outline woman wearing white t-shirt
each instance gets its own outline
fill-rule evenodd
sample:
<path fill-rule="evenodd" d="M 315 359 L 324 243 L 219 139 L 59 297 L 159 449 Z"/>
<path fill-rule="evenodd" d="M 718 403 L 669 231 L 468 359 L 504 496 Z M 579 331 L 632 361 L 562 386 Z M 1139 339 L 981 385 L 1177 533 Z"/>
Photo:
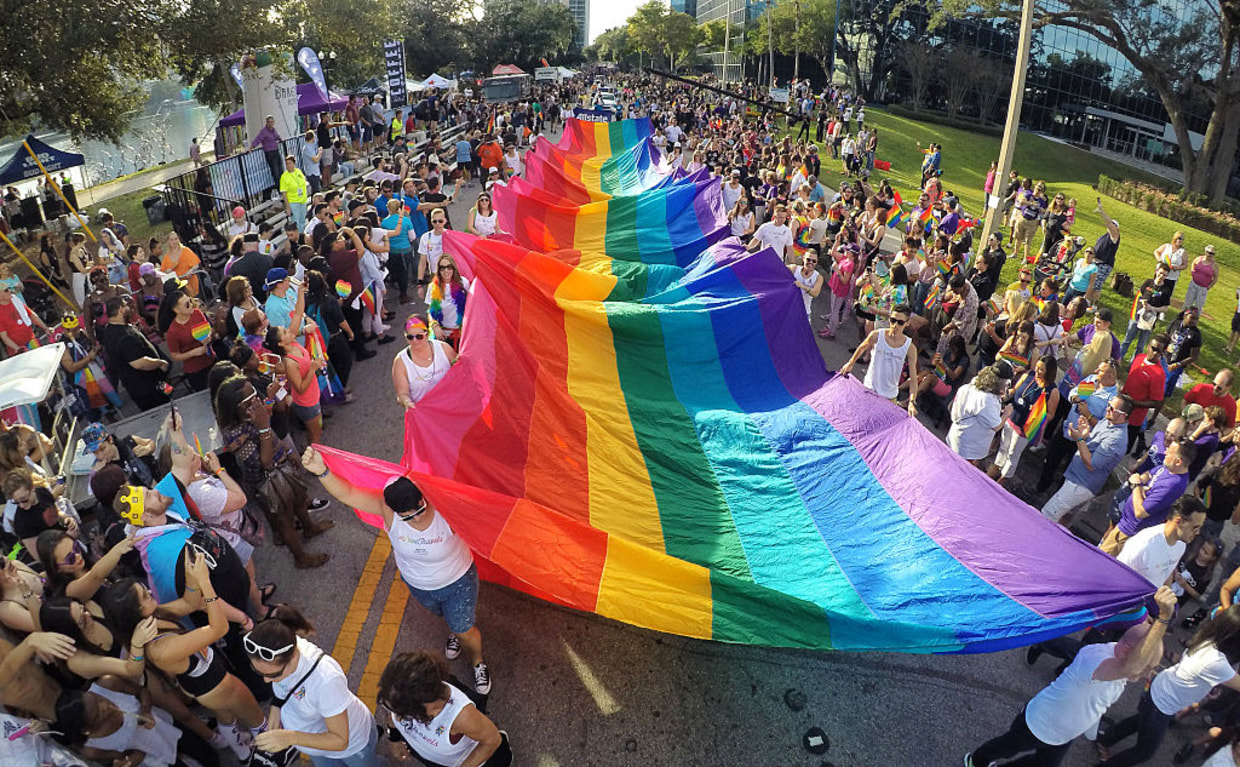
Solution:
<path fill-rule="evenodd" d="M 347 676 L 340 664 L 323 650 L 298 634 L 312 633 L 312 628 L 295 608 L 281 606 L 278 617 L 262 621 L 242 639 L 252 667 L 272 685 L 273 702 L 268 715 L 268 730 L 255 736 L 255 746 L 262 751 L 277 753 L 294 746 L 310 758 L 315 767 L 378 767 L 380 761 L 376 754 L 377 732 L 372 713 L 350 689 Z"/>
<path fill-rule="evenodd" d="M 1140 700 L 1137 714 L 1115 724 L 1098 737 L 1100 749 L 1108 748 L 1135 733 L 1138 739 L 1134 746 L 1107 759 L 1107 767 L 1128 767 L 1145 763 L 1154 756 L 1177 712 L 1199 702 L 1217 686 L 1222 685 L 1240 692 L 1240 680 L 1233 666 L 1240 660 L 1240 603 L 1218 613 L 1199 628 L 1179 662 L 1156 676 Z"/>
<path fill-rule="evenodd" d="M 447 665 L 439 657 L 423 652 L 397 654 L 386 666 L 379 681 L 378 702 L 391 713 L 389 724 L 390 740 L 395 744 L 397 734 L 424 763 L 441 767 L 509 767 L 513 758 L 506 734 L 475 706 L 466 693 L 451 683 Z"/>
<path fill-rule="evenodd" d="M 426 287 L 429 281 L 427 274 L 443 253 L 443 237 L 446 225 L 446 214 L 441 208 L 431 211 L 430 220 L 432 228 L 421 236 L 418 241 L 418 285 L 419 299 L 425 299 Z"/>
<path fill-rule="evenodd" d="M 473 668 L 476 691 L 484 695 L 490 693 L 491 685 L 488 667 L 483 659 L 481 634 L 476 625 L 476 606 L 478 591 L 478 575 L 470 549 L 411 480 L 403 476 L 391 478 L 380 494 L 353 485 L 329 471 L 321 455 L 312 447 L 308 447 L 302 457 L 303 466 L 321 481 L 325 489 L 341 502 L 362 513 L 381 518 L 392 545 L 393 556 L 400 575 L 417 601 L 436 615 L 444 618 L 450 631 L 444 652 L 448 659 L 456 659 L 464 648 L 468 650 Z"/>

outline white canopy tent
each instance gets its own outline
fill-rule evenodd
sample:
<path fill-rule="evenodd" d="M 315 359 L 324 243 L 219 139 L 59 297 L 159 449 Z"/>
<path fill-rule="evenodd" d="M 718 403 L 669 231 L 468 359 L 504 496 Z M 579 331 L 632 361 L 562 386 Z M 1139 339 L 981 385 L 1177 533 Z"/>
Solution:
<path fill-rule="evenodd" d="M 433 74 L 422 81 L 418 81 L 406 80 L 407 89 L 412 92 L 420 92 L 430 88 L 434 88 L 444 90 L 454 90 L 457 85 L 457 81 L 448 79 L 437 74 Z"/>
<path fill-rule="evenodd" d="M 65 350 L 64 344 L 56 343 L 31 350 L 14 356 L 0 362 L 0 409 L 23 405 L 29 405 L 41 402 L 47 397 L 51 386 L 60 367 L 60 362 Z"/>

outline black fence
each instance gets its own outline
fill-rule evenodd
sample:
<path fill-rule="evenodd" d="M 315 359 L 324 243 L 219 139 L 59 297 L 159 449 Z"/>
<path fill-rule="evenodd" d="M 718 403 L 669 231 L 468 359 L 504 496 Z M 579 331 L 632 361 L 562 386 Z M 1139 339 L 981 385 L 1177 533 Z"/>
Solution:
<path fill-rule="evenodd" d="M 220 226 L 229 220 L 231 210 L 238 205 L 250 210 L 278 192 L 278 176 L 274 176 L 265 152 L 257 149 L 227 157 L 166 181 L 163 195 L 165 215 L 184 242 L 191 243 L 198 238 L 202 222 L 207 221 Z M 278 167 L 282 168 L 284 156 L 291 154 L 301 160 L 305 137 L 299 135 L 280 142 Z"/>

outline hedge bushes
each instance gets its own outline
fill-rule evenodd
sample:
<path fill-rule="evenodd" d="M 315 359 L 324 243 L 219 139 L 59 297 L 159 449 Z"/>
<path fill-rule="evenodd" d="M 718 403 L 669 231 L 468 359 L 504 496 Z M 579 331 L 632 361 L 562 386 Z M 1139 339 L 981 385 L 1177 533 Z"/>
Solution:
<path fill-rule="evenodd" d="M 1236 243 L 1240 243 L 1240 220 L 1234 215 L 1208 209 L 1200 204 L 1205 200 L 1196 200 L 1202 195 L 1190 195 L 1186 199 L 1170 191 L 1149 184 L 1113 179 L 1101 174 L 1096 187 L 1100 193 L 1179 224 L 1207 232 Z"/>

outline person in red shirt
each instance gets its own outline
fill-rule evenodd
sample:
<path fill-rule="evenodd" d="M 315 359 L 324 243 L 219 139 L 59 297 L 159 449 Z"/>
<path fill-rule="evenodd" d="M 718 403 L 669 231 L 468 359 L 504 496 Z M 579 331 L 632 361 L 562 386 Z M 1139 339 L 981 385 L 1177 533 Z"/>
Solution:
<path fill-rule="evenodd" d="M 11 287 L 0 283 L 0 338 L 10 356 L 25 350 L 34 338 L 33 328 L 38 327 L 47 332 L 47 327 L 35 313 L 14 301 Z"/>
<path fill-rule="evenodd" d="M 1169 339 L 1165 334 L 1159 334 L 1151 340 L 1147 353 L 1136 355 L 1130 367 L 1129 373 L 1121 392 L 1132 398 L 1133 408 L 1128 421 L 1128 444 L 1131 449 L 1131 454 L 1135 456 L 1145 452 L 1146 448 L 1144 437 L 1145 421 L 1149 410 L 1160 406 L 1165 394 L 1165 371 L 1162 364 L 1162 359 L 1168 347 Z"/>
<path fill-rule="evenodd" d="M 1189 404 L 1197 404 L 1205 408 L 1211 405 L 1217 405 L 1223 409 L 1227 415 L 1227 428 L 1235 427 L 1236 419 L 1237 403 L 1229 390 L 1234 378 L 1232 370 L 1224 369 L 1217 373 L 1211 384 L 1203 383 L 1193 386 L 1184 397 L 1184 403 Z"/>
<path fill-rule="evenodd" d="M 166 296 L 164 301 L 171 311 L 171 319 L 165 332 L 165 338 L 170 358 L 181 363 L 187 382 L 194 391 L 201 391 L 207 387 L 207 375 L 215 361 L 210 343 L 213 338 L 210 324 L 195 299 L 183 291 L 177 290 Z M 194 336 L 195 328 L 206 334 L 200 340 Z"/>

